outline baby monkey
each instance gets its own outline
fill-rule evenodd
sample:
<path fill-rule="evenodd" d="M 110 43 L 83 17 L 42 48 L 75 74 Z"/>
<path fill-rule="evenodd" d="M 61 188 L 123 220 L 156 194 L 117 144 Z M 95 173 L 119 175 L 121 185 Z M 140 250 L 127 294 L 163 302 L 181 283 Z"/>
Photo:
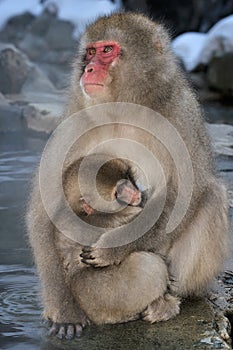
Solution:
<path fill-rule="evenodd" d="M 148 194 L 147 189 L 143 189 L 139 181 L 139 171 L 131 161 L 117 158 L 109 160 L 107 156 L 103 154 L 93 154 L 80 159 L 69 167 L 65 172 L 63 176 L 63 186 L 65 195 L 68 202 L 73 211 L 83 220 L 93 225 L 106 228 L 109 227 L 113 228 L 130 221 L 129 217 L 133 218 L 140 213 L 146 202 Z M 109 210 L 109 206 L 113 201 L 117 202 L 115 208 Z M 80 168 L 84 159 L 85 159 L 84 165 Z M 93 172 L 97 169 L 97 175 Z M 113 221 L 117 218 L 117 224 Z"/>

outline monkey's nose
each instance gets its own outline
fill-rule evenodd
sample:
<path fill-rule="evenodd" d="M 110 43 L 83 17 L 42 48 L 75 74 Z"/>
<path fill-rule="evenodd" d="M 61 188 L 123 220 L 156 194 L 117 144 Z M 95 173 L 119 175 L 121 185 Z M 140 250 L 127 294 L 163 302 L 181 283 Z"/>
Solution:
<path fill-rule="evenodd" d="M 85 73 L 90 73 L 94 72 L 94 67 L 92 66 L 87 66 L 85 69 Z"/>

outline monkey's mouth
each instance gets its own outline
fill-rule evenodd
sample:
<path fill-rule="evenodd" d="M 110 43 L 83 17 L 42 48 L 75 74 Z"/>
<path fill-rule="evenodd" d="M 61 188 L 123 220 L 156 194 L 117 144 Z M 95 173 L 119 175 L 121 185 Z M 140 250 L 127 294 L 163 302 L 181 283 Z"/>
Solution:
<path fill-rule="evenodd" d="M 147 200 L 146 191 L 140 191 L 136 184 L 134 183 L 132 179 L 131 180 L 127 179 L 120 179 L 122 180 L 118 180 L 116 185 L 113 190 L 112 195 L 112 199 L 116 199 L 120 204 L 126 204 L 130 206 L 139 207 L 144 207 L 146 200 Z"/>
<path fill-rule="evenodd" d="M 104 84 L 98 83 L 86 83 L 84 86 L 84 88 L 87 94 L 94 94 L 99 92 L 103 90 L 104 86 Z"/>

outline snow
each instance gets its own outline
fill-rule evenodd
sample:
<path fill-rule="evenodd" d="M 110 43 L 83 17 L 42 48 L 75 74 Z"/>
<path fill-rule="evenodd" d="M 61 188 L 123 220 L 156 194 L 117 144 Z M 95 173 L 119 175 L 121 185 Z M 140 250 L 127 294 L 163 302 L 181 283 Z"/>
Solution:
<path fill-rule="evenodd" d="M 212 57 L 216 55 L 220 56 L 221 55 L 229 52 L 233 52 L 233 14 L 221 20 L 212 27 L 209 31 L 207 35 L 206 41 L 201 53 L 200 54 L 200 59 L 201 63 L 208 64 Z"/>
<path fill-rule="evenodd" d="M 16 15 L 21 14 L 26 11 L 28 11 L 35 15 L 39 15 L 47 4 L 51 3 L 55 3 L 59 9 L 58 16 L 59 18 L 73 22 L 76 26 L 75 34 L 77 35 L 88 22 L 94 19 L 100 15 L 108 14 L 113 12 L 121 8 L 121 0 L 118 0 L 114 3 L 109 0 L 60 0 L 46 1 L 44 5 L 40 4 L 38 0 L 0 0 L 0 29 L 2 29 L 9 18 Z"/>
<path fill-rule="evenodd" d="M 206 34 L 202 33 L 190 32 L 182 34 L 175 39 L 172 43 L 172 47 L 175 54 L 182 60 L 187 71 L 192 71 L 200 64 L 208 65 L 213 56 L 220 56 L 224 54 L 229 52 L 233 52 L 233 14 L 217 22 Z"/>
<path fill-rule="evenodd" d="M 184 64 L 185 68 L 187 71 L 191 71 L 198 65 L 199 61 L 199 57 L 204 45 L 205 45 L 206 39 L 206 34 L 194 32 L 189 32 L 182 34 L 175 39 L 173 40 L 172 45 L 173 50 L 177 56 L 181 59 Z"/>

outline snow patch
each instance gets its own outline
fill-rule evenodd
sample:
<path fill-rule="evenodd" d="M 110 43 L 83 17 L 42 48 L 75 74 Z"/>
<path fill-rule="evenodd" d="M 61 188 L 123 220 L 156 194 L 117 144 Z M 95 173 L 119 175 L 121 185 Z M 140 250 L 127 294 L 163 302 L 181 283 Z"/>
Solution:
<path fill-rule="evenodd" d="M 175 39 L 173 40 L 172 44 L 172 48 L 176 55 L 181 59 L 184 64 L 185 68 L 187 71 L 191 71 L 198 65 L 199 61 L 199 57 L 202 50 L 206 42 L 206 34 L 194 32 L 188 32 L 179 36 Z"/>
<path fill-rule="evenodd" d="M 182 60 L 187 71 L 192 71 L 200 64 L 208 65 L 211 59 L 215 56 L 220 56 L 224 54 L 229 52 L 233 52 L 233 14 L 217 22 L 205 35 L 204 33 L 190 32 L 180 35 L 172 42 L 172 47 L 175 54 Z"/>

